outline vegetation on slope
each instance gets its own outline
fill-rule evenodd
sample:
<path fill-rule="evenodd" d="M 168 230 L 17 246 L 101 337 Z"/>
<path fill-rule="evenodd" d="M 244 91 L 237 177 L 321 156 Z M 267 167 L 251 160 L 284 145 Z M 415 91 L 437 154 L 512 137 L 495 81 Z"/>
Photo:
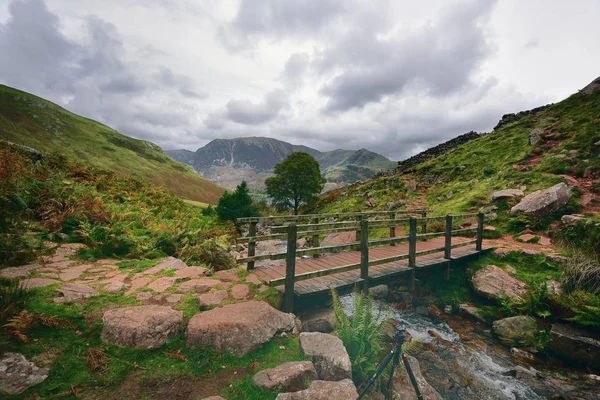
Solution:
<path fill-rule="evenodd" d="M 223 191 L 220 187 L 202 178 L 187 166 L 177 163 L 169 157 L 157 146 L 149 142 L 130 138 L 102 124 L 74 114 L 50 102 L 30 94 L 0 84 L 0 138 L 16 143 L 29 146 L 45 153 L 59 152 L 80 163 L 115 172 L 129 174 L 135 177 L 146 179 L 153 183 L 166 188 L 174 194 L 184 198 L 211 204 L 216 204 Z"/>
<path fill-rule="evenodd" d="M 72 162 L 62 156 L 51 155 L 38 162 L 14 147 L 0 141 L 0 265 L 13 265 L 33 260 L 43 248 L 43 240 L 83 242 L 90 247 L 83 256 L 94 258 L 105 256 L 128 257 L 155 257 L 165 255 L 173 255 L 190 262 L 205 262 L 219 268 L 229 267 L 230 261 L 220 248 L 228 246 L 227 235 L 232 231 L 229 225 L 217 225 L 215 216 L 203 216 L 200 209 L 186 203 L 165 190 L 143 180 L 126 175 L 121 175 Z"/>

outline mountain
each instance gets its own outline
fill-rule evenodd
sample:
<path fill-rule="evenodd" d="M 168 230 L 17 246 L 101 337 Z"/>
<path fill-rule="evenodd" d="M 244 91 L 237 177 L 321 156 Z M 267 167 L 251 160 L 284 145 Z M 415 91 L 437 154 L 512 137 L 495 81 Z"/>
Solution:
<path fill-rule="evenodd" d="M 120 133 L 98 122 L 74 114 L 49 101 L 16 89 L 0 85 L 0 139 L 31 147 L 42 152 L 60 152 L 75 161 L 108 170 L 144 178 L 155 184 L 166 188 L 175 195 L 187 199 L 215 205 L 224 189 L 204 179 L 187 166 L 176 162 L 165 154 L 160 147 L 150 142 L 131 138 Z"/>
<path fill-rule="evenodd" d="M 396 175 L 379 177 L 348 188 L 341 188 L 322 197 L 314 212 L 348 212 L 369 209 L 382 209 L 391 204 L 405 203 L 408 208 L 426 208 L 435 214 L 458 213 L 472 211 L 489 206 L 491 194 L 496 190 L 525 188 L 525 194 L 563 182 L 572 187 L 573 201 L 562 213 L 576 210 L 600 217 L 600 77 L 577 93 L 560 102 L 517 113 L 504 115 L 492 132 L 480 134 L 470 132 L 398 163 Z M 375 200 L 365 203 L 367 194 Z M 519 224 L 516 220 L 510 224 Z"/>
<path fill-rule="evenodd" d="M 264 180 L 273 174 L 274 167 L 291 153 L 300 151 L 309 153 L 319 161 L 322 172 L 328 182 L 326 190 L 360 180 L 368 179 L 377 173 L 395 167 L 395 163 L 380 155 L 365 149 L 355 150 L 335 150 L 327 152 L 323 152 L 301 145 L 295 145 L 276 139 L 260 137 L 247 137 L 232 139 L 215 139 L 194 153 L 187 150 L 167 150 L 167 154 L 177 161 L 188 164 L 208 179 L 227 188 L 233 188 L 243 180 L 247 181 L 254 190 L 262 190 L 264 186 Z"/>

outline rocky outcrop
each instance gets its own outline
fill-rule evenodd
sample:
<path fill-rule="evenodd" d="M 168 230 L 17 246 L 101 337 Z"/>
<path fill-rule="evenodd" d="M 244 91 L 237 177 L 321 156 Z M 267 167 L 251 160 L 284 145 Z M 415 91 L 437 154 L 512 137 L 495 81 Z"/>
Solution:
<path fill-rule="evenodd" d="M 302 322 L 302 331 L 307 332 L 314 332 L 329 333 L 334 331 L 335 327 L 335 316 L 332 308 L 328 308 L 322 309 L 311 311 L 306 312 L 299 316 Z"/>
<path fill-rule="evenodd" d="M 274 335 L 280 332 L 293 330 L 295 326 L 295 319 L 293 314 L 287 314 L 279 311 L 262 301 L 251 301 L 249 302 L 228 305 L 197 314 L 190 319 L 186 333 L 186 342 L 189 347 L 212 348 L 222 352 L 229 352 L 237 356 L 242 356 L 258 348 L 272 339 Z"/>
<path fill-rule="evenodd" d="M 350 379 L 347 379 L 336 382 L 326 381 L 314 381 L 308 389 L 292 393 L 285 393 L 279 394 L 276 398 L 276 400 L 352 400 L 358 398 L 358 393 L 354 384 Z"/>
<path fill-rule="evenodd" d="M 516 316 L 514 317 L 506 318 L 499 320 L 493 322 L 493 330 L 496 335 L 507 344 L 512 345 L 528 346 L 533 344 L 535 336 L 538 331 L 537 322 L 534 318 L 527 316 Z"/>
<path fill-rule="evenodd" d="M 317 373 L 313 364 L 309 361 L 303 361 L 301 362 L 287 362 L 275 368 L 264 370 L 257 373 L 253 378 L 254 383 L 262 388 L 269 390 L 280 390 L 284 392 L 293 392 L 302 390 L 308 387 L 311 382 L 317 378 Z"/>
<path fill-rule="evenodd" d="M 600 370 L 600 338 L 598 335 L 570 325 L 557 323 L 552 328 L 550 332 L 549 345 L 551 350 L 559 357 L 570 362 Z"/>
<path fill-rule="evenodd" d="M 4 353 L 0 359 L 0 394 L 4 393 L 10 395 L 16 395 L 22 393 L 30 387 L 40 383 L 48 377 L 49 371 L 47 368 L 39 368 L 32 362 L 27 360 L 22 354 L 16 353 Z"/>
<path fill-rule="evenodd" d="M 547 105 L 538 107 L 530 110 L 523 111 L 516 113 L 511 113 L 503 115 L 501 119 L 498 123 L 493 130 L 495 131 L 508 124 L 519 121 L 522 118 L 527 116 L 536 114 L 552 105 L 552 103 Z"/>
<path fill-rule="evenodd" d="M 505 189 L 503 190 L 497 191 L 492 193 L 491 197 L 491 201 L 494 202 L 501 201 L 505 201 L 510 199 L 523 197 L 524 195 L 523 191 L 518 189 Z"/>
<path fill-rule="evenodd" d="M 494 265 L 490 265 L 483 268 L 475 273 L 472 278 L 472 283 L 474 288 L 477 293 L 483 296 L 496 301 L 506 298 L 514 302 L 521 302 L 526 292 L 526 284 L 523 282 L 511 276 L 504 270 Z"/>
<path fill-rule="evenodd" d="M 584 94 L 588 95 L 600 90 L 600 77 L 598 77 L 580 91 L 583 95 Z"/>
<path fill-rule="evenodd" d="M 351 367 L 351 363 L 347 352 L 341 340 L 337 337 L 329 334 L 316 332 L 304 332 L 300 334 L 300 346 L 306 359 L 312 361 L 316 368 L 319 379 L 333 381 L 343 380 L 352 376 Z"/>
<path fill-rule="evenodd" d="M 103 320 L 104 325 L 101 336 L 102 341 L 107 342 L 111 342 L 121 346 L 126 346 L 151 349 L 157 348 L 176 337 L 180 330 L 183 317 L 183 312 L 174 310 L 170 306 L 147 305 L 145 306 L 127 307 L 108 310 L 104 313 Z"/>
<path fill-rule="evenodd" d="M 394 394 L 394 398 L 409 400 L 418 400 L 407 372 L 405 368 L 401 365 L 396 370 L 392 385 L 392 390 Z M 417 359 L 411 356 L 408 356 L 408 360 L 424 400 L 442 400 L 442 398 L 438 392 L 426 381 L 421 372 L 419 363 Z"/>
<path fill-rule="evenodd" d="M 571 189 L 564 183 L 560 183 L 547 189 L 536 191 L 526 196 L 516 205 L 511 210 L 511 215 L 515 216 L 520 213 L 528 215 L 543 216 L 547 215 L 559 209 L 567 204 L 571 196 Z"/>
<path fill-rule="evenodd" d="M 472 131 L 456 137 L 448 141 L 432 147 L 405 160 L 398 162 L 397 172 L 408 172 L 416 165 L 444 154 L 465 143 L 480 137 L 478 133 Z"/>

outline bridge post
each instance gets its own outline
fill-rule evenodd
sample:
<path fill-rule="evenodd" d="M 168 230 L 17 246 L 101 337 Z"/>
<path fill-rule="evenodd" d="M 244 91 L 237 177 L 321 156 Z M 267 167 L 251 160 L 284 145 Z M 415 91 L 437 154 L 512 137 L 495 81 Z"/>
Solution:
<path fill-rule="evenodd" d="M 409 224 L 409 268 L 411 268 L 411 282 L 410 284 L 412 292 L 415 290 L 416 272 L 416 258 L 417 236 L 417 219 L 413 217 L 410 217 Z"/>
<path fill-rule="evenodd" d="M 311 239 L 311 245 L 314 247 L 319 247 L 319 235 L 317 234 L 318 235 L 313 235 Z M 319 219 L 320 218 L 317 217 L 313 218 L 312 223 L 315 224 L 315 225 L 319 223 Z M 319 254 L 317 253 L 313 255 L 313 258 L 318 258 L 319 256 Z"/>
<path fill-rule="evenodd" d="M 482 248 L 483 233 L 484 223 L 484 213 L 479 213 L 478 216 L 477 236 L 476 241 L 476 250 L 481 252 Z"/>
<path fill-rule="evenodd" d="M 422 232 L 420 232 L 424 234 L 427 233 L 427 221 L 426 219 L 427 215 L 427 211 L 425 210 L 424 209 L 421 213 L 422 219 L 423 217 L 422 224 Z"/>
<path fill-rule="evenodd" d="M 256 236 L 257 230 L 257 222 L 250 222 L 249 226 L 249 230 L 248 237 L 252 238 Z M 255 256 L 256 242 L 252 241 L 251 241 L 249 242 L 248 243 L 248 257 L 252 257 Z M 247 264 L 247 270 L 253 270 L 255 265 L 255 261 L 249 261 Z"/>
<path fill-rule="evenodd" d="M 364 215 L 361 219 L 360 228 L 360 238 L 361 260 L 361 277 L 363 280 L 363 292 L 368 295 L 369 287 L 369 274 L 368 270 L 369 256 L 369 250 L 368 246 L 369 236 L 368 220 Z"/>
<path fill-rule="evenodd" d="M 361 240 L 361 232 L 360 228 L 356 230 L 356 237 L 355 241 L 358 242 Z M 361 222 L 363 218 L 363 215 L 356 217 L 357 221 Z"/>
<path fill-rule="evenodd" d="M 287 233 L 287 246 L 286 269 L 286 274 L 284 298 L 286 312 L 293 313 L 295 273 L 296 254 L 297 232 L 297 226 L 293 223 L 288 226 Z"/>
<path fill-rule="evenodd" d="M 395 226 L 390 226 L 389 230 L 389 234 L 390 238 L 392 238 L 396 237 L 396 226 L 394 225 Z M 397 216 L 396 213 L 391 213 L 390 215 L 392 220 L 395 220 Z M 391 247 L 392 246 L 396 246 L 394 242 L 390 242 Z"/>
<path fill-rule="evenodd" d="M 447 261 L 446 280 L 449 280 L 450 278 L 451 259 L 452 233 L 453 217 L 447 214 L 446 219 L 445 243 L 444 256 Z"/>

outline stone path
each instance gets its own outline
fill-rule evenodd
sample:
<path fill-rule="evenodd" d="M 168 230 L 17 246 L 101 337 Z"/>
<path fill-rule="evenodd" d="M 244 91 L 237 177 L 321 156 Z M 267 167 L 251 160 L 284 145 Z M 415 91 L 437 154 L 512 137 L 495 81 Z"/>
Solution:
<path fill-rule="evenodd" d="M 147 304 L 175 305 L 191 295 L 197 295 L 200 307 L 204 309 L 213 307 L 225 302 L 245 301 L 253 298 L 255 293 L 266 288 L 254 273 L 240 279 L 238 269 L 214 272 L 203 266 L 189 266 L 181 260 L 171 257 L 158 260 L 156 265 L 142 270 L 129 260 L 103 259 L 96 262 L 87 262 L 76 259 L 76 252 L 85 245 L 79 244 L 65 244 L 59 245 L 50 243 L 46 245 L 57 248 L 54 255 L 45 257 L 38 263 L 9 268 L 0 270 L 0 277 L 18 278 L 22 281 L 22 285 L 29 288 L 36 288 L 56 285 L 56 303 L 66 303 L 76 301 L 83 301 L 87 298 L 103 294 L 116 295 L 121 294 L 137 298 Z M 116 264 L 125 260 L 133 266 L 127 267 L 120 267 Z"/>

